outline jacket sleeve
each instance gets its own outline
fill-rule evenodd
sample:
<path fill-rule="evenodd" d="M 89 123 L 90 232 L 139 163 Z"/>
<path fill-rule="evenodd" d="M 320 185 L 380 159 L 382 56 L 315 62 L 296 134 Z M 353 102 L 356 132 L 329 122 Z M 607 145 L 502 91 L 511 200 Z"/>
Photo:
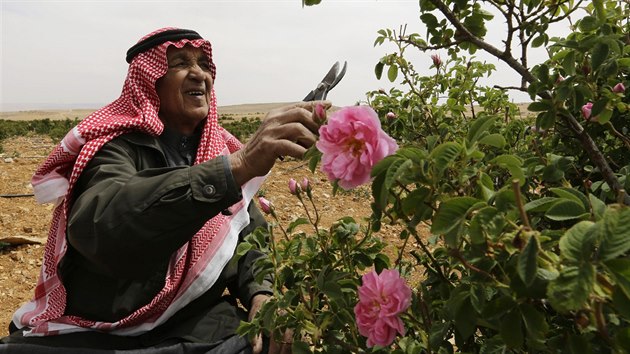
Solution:
<path fill-rule="evenodd" d="M 75 189 L 79 194 L 74 200 L 68 220 L 68 241 L 79 253 L 106 275 L 127 278 L 141 278 L 155 271 L 155 265 L 167 263 L 171 254 L 191 238 L 203 225 L 206 221 L 232 205 L 242 198 L 240 189 L 235 184 L 226 158 L 222 156 L 194 166 L 147 168 L 140 166 L 136 153 L 128 144 L 111 142 L 102 147 L 83 171 Z"/>

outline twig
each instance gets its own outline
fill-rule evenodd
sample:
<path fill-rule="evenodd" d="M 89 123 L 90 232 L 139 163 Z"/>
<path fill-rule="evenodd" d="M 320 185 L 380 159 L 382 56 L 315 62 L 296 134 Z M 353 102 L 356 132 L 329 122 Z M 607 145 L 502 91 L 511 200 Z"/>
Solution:
<path fill-rule="evenodd" d="M 31 197 L 35 195 L 33 194 L 0 194 L 0 197 L 5 198 L 12 198 L 27 197 Z"/>
<path fill-rule="evenodd" d="M 514 179 L 512 182 L 512 188 L 514 192 L 516 205 L 519 211 L 520 218 L 524 225 L 527 229 L 531 230 L 531 226 L 529 222 L 528 217 L 524 209 L 522 198 L 520 190 L 520 183 L 519 179 Z"/>

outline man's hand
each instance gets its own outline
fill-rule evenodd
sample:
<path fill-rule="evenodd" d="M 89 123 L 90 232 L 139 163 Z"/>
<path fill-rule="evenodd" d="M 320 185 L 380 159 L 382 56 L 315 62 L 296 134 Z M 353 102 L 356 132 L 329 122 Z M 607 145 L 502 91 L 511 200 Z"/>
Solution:
<path fill-rule="evenodd" d="M 283 343 L 276 343 L 271 337 L 269 348 L 269 354 L 291 354 L 291 347 L 293 331 L 287 330 L 284 334 Z M 248 317 L 250 323 L 256 314 L 270 297 L 270 295 L 263 294 L 259 294 L 252 297 L 251 306 Z M 258 354 L 262 353 L 263 343 L 262 335 L 258 334 L 252 341 L 253 354 Z"/>
<path fill-rule="evenodd" d="M 331 108 L 331 103 L 327 101 L 315 101 L 311 102 L 301 102 L 270 111 L 259 128 L 243 148 L 229 156 L 233 176 L 238 185 L 242 185 L 253 177 L 266 175 L 280 156 L 290 156 L 301 159 L 307 149 L 316 142 L 321 119 L 314 111 L 316 106 L 320 103 L 326 109 Z"/>

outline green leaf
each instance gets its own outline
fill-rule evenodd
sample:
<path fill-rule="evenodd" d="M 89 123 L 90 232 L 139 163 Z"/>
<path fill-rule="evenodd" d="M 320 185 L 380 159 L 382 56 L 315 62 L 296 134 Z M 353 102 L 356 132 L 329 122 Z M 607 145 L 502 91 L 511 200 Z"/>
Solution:
<path fill-rule="evenodd" d="M 630 208 L 621 206 L 617 207 L 609 207 L 606 211 L 603 218 L 602 239 L 599 251 L 599 258 L 604 261 L 616 258 L 624 254 L 630 250 Z"/>
<path fill-rule="evenodd" d="M 399 159 L 390 165 L 387 171 L 384 183 L 384 187 L 388 189 L 398 180 L 401 175 L 410 170 L 410 168 L 412 165 L 412 161 L 408 159 Z"/>
<path fill-rule="evenodd" d="M 547 322 L 544 314 L 539 311 L 533 306 L 530 304 L 525 303 L 520 305 L 520 309 L 527 333 L 530 342 L 535 343 L 537 347 L 543 346 L 545 344 L 546 334 L 549 330 L 549 326 Z"/>
<path fill-rule="evenodd" d="M 536 237 L 531 236 L 523 250 L 518 257 L 517 270 L 520 277 L 527 286 L 531 286 L 536 278 L 537 270 L 537 261 L 539 246 Z"/>
<path fill-rule="evenodd" d="M 572 200 L 583 205 L 585 209 L 589 209 L 589 204 L 588 200 L 584 194 L 577 190 L 572 188 L 566 188 L 550 188 L 550 191 L 555 194 L 559 197 Z"/>
<path fill-rule="evenodd" d="M 475 245 L 482 245 L 486 243 L 486 234 L 493 240 L 498 238 L 506 224 L 504 215 L 498 212 L 497 208 L 490 206 L 482 208 L 475 213 L 471 220 L 469 228 L 469 232 L 471 239 L 471 243 Z"/>
<path fill-rule="evenodd" d="M 290 223 L 286 230 L 288 234 L 292 234 L 296 227 L 302 225 L 310 224 L 309 223 L 308 219 L 301 217 L 303 218 L 298 218 Z"/>
<path fill-rule="evenodd" d="M 559 312 L 566 312 L 581 309 L 586 306 L 586 302 L 594 286 L 596 270 L 592 264 L 585 264 L 581 267 L 573 266 L 565 267 L 557 278 L 549 282 L 547 293 L 548 298 L 552 306 Z"/>
<path fill-rule="evenodd" d="M 390 82 L 395 82 L 396 79 L 398 75 L 398 66 L 394 64 L 391 64 L 388 70 L 388 78 Z"/>
<path fill-rule="evenodd" d="M 556 221 L 562 221 L 579 219 L 584 218 L 589 216 L 590 214 L 585 212 L 584 206 L 580 203 L 574 201 L 574 200 L 565 199 L 559 201 L 549 208 L 545 214 L 546 218 Z"/>
<path fill-rule="evenodd" d="M 589 194 L 589 199 L 594 217 L 595 217 L 595 220 L 599 220 L 604 217 L 603 216 L 605 212 L 606 208 L 606 204 L 602 201 L 592 194 Z"/>
<path fill-rule="evenodd" d="M 497 148 L 501 148 L 505 146 L 506 145 L 506 141 L 504 137 L 500 134 L 497 133 L 493 134 L 487 135 L 479 140 L 479 144 L 483 144 L 492 146 Z"/>
<path fill-rule="evenodd" d="M 531 43 L 533 48 L 536 48 L 546 44 L 546 43 L 548 39 L 547 35 L 543 34 L 533 39 Z"/>
<path fill-rule="evenodd" d="M 481 172 L 480 177 L 477 182 L 479 188 L 479 192 L 486 202 L 488 202 L 493 196 L 495 192 L 494 188 L 494 184 L 490 176 L 485 173 Z"/>
<path fill-rule="evenodd" d="M 378 62 L 375 67 L 375 72 L 376 78 L 380 80 L 381 79 L 384 67 L 384 63 L 382 62 Z"/>
<path fill-rule="evenodd" d="M 560 239 L 559 246 L 562 258 L 575 263 L 586 262 L 591 259 L 597 240 L 597 232 L 598 226 L 592 222 L 588 221 L 581 221 L 569 229 Z"/>
<path fill-rule="evenodd" d="M 491 116 L 483 116 L 474 120 L 470 126 L 467 135 L 467 141 L 469 146 L 471 146 L 481 138 L 485 132 L 487 132 L 492 125 L 494 124 L 495 118 Z"/>
<path fill-rule="evenodd" d="M 550 101 L 536 101 L 531 103 L 530 103 L 527 109 L 532 112 L 539 112 L 546 111 L 552 108 L 551 103 Z"/>
<path fill-rule="evenodd" d="M 537 199 L 527 203 L 524 206 L 525 211 L 530 212 L 542 212 L 546 211 L 554 204 L 559 200 L 559 198 L 551 197 L 542 197 L 544 198 Z"/>
<path fill-rule="evenodd" d="M 460 225 L 466 218 L 470 208 L 481 201 L 478 199 L 470 197 L 454 197 L 440 204 L 439 208 L 433 219 L 431 230 L 432 234 L 446 234 Z"/>
<path fill-rule="evenodd" d="M 630 258 L 623 258 L 621 259 L 616 259 L 610 260 L 604 263 L 605 265 L 612 274 L 617 284 L 623 291 L 626 297 L 630 298 Z"/>
<path fill-rule="evenodd" d="M 526 179 L 523 171 L 521 167 L 523 162 L 522 160 L 514 155 L 500 155 L 490 161 L 490 162 L 508 170 L 512 176 L 512 178 L 518 179 L 521 186 L 524 185 Z"/>
<path fill-rule="evenodd" d="M 308 354 L 312 353 L 309 346 L 306 342 L 300 341 L 294 341 L 291 346 L 291 350 L 293 354 Z"/>
<path fill-rule="evenodd" d="M 599 67 L 608 57 L 610 49 L 607 43 L 599 42 L 594 47 L 591 52 L 591 65 L 593 70 L 597 70 Z"/>
<path fill-rule="evenodd" d="M 508 346 L 512 348 L 517 348 L 522 346 L 524 338 L 523 333 L 522 326 L 522 322 L 520 312 L 516 309 L 514 309 L 501 319 L 501 324 L 499 330 L 500 335 Z"/>
<path fill-rule="evenodd" d="M 579 21 L 578 28 L 583 32 L 590 32 L 595 30 L 600 26 L 599 22 L 595 17 L 591 16 L 585 16 Z"/>
<path fill-rule="evenodd" d="M 447 142 L 441 144 L 431 151 L 429 158 L 434 161 L 434 165 L 436 172 L 434 178 L 439 178 L 447 167 L 457 158 L 460 153 L 462 148 L 460 144 L 453 142 Z"/>
<path fill-rule="evenodd" d="M 575 52 L 571 50 L 570 50 L 564 58 L 562 64 L 564 70 L 567 75 L 575 75 L 575 69 L 576 65 L 575 58 Z"/>

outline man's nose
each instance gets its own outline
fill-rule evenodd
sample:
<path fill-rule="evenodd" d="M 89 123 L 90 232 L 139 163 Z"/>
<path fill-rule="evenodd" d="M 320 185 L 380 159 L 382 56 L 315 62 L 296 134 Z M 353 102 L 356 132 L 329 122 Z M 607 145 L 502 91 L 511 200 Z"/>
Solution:
<path fill-rule="evenodd" d="M 204 71 L 200 65 L 199 64 L 195 64 L 191 66 L 189 72 L 189 77 L 202 80 L 204 76 Z"/>

